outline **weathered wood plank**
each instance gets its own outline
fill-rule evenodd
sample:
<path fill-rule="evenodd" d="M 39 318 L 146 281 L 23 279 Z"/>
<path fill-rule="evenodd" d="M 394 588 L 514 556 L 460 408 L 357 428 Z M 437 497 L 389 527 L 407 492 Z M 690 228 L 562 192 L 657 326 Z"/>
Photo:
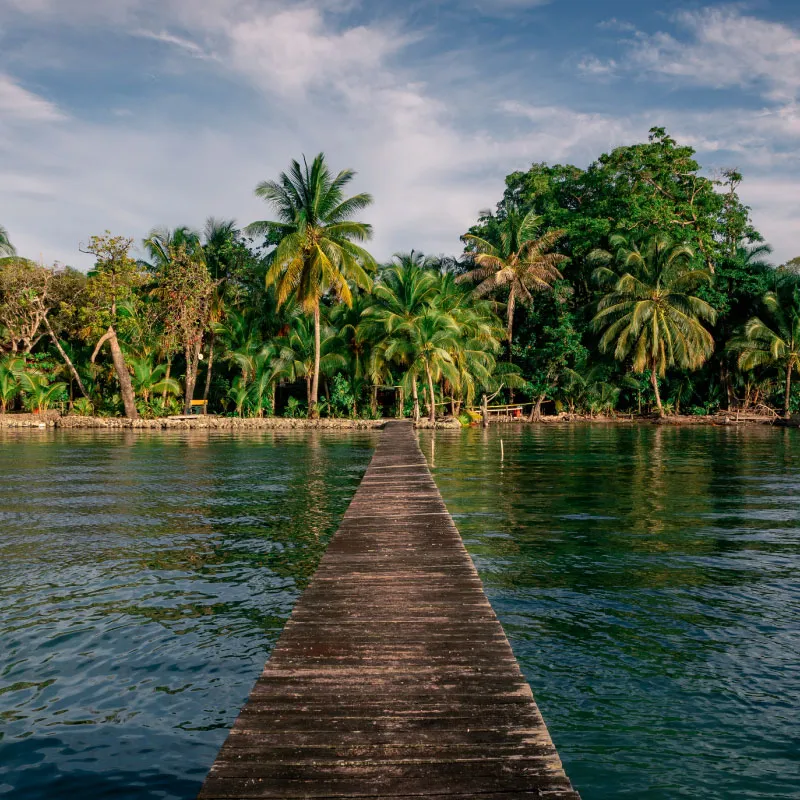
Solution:
<path fill-rule="evenodd" d="M 200 793 L 202 800 L 257 798 L 413 798 L 440 796 L 451 800 L 532 798 L 580 800 L 568 781 L 548 732 L 503 631 L 483 591 L 479 577 L 424 461 L 410 423 L 388 423 L 365 475 L 309 587 L 302 596 L 216 760 Z"/>

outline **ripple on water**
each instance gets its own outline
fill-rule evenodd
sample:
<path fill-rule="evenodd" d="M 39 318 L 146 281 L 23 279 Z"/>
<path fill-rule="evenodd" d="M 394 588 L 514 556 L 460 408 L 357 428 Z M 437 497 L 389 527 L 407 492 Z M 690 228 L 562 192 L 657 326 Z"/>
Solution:
<path fill-rule="evenodd" d="M 800 464 L 798 431 L 650 428 L 572 426 L 470 431 L 460 437 L 436 436 L 433 472 L 533 689 L 571 779 L 585 798 L 800 798 L 800 775 L 796 717 L 800 701 L 800 582 L 797 578 L 800 561 Z M 420 443 L 430 461 L 433 436 L 423 432 Z M 499 437 L 504 439 L 505 461 L 499 463 Z"/>
<path fill-rule="evenodd" d="M 32 800 L 80 798 L 193 798 L 306 581 L 310 578 L 369 461 L 375 435 L 227 436 L 98 437 L 80 433 L 54 433 L 44 437 L 13 436 L 0 439 L 0 717 L 0 794 Z"/>

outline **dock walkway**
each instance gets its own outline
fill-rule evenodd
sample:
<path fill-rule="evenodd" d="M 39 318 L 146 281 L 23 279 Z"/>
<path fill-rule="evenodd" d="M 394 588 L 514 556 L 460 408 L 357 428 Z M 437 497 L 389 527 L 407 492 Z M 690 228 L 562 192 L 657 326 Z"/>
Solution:
<path fill-rule="evenodd" d="M 299 600 L 273 652 L 219 754 L 199 795 L 202 800 L 226 798 L 452 798 L 580 800 L 565 774 L 546 727 L 500 625 L 484 593 L 479 577 L 431 476 L 410 422 L 388 422 L 366 473 L 312 581 Z"/>

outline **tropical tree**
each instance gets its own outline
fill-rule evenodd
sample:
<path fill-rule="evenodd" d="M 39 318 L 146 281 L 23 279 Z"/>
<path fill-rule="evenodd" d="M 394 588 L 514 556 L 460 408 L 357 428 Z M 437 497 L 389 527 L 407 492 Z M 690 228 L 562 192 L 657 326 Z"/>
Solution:
<path fill-rule="evenodd" d="M 190 414 L 198 372 L 204 337 L 211 329 L 212 324 L 216 281 L 212 280 L 207 268 L 202 250 L 188 250 L 185 244 L 169 250 L 169 262 L 160 280 L 161 290 L 167 302 L 165 326 L 167 334 L 172 336 L 183 347 L 186 368 L 184 384 L 184 414 Z"/>
<path fill-rule="evenodd" d="M 306 316 L 299 314 L 294 317 L 289 334 L 280 340 L 281 351 L 279 357 L 281 372 L 287 375 L 292 381 L 305 380 L 309 414 L 313 404 L 313 375 L 321 373 L 331 375 L 337 370 L 344 370 L 347 366 L 347 360 L 341 352 L 340 344 L 333 330 L 326 321 L 319 325 L 316 319 L 312 321 Z"/>
<path fill-rule="evenodd" d="M 612 352 L 618 361 L 632 359 L 633 370 L 640 373 L 649 370 L 659 416 L 665 416 L 659 391 L 658 378 L 665 375 L 667 368 L 674 366 L 692 370 L 700 367 L 713 351 L 714 340 L 702 322 L 714 323 L 717 314 L 708 303 L 693 294 L 696 289 L 711 282 L 713 276 L 705 269 L 695 269 L 692 264 L 694 253 L 688 246 L 674 243 L 668 236 L 658 233 L 649 237 L 641 247 L 620 235 L 611 237 L 611 246 L 616 250 L 615 264 L 610 252 L 594 251 L 591 260 L 603 264 L 594 271 L 594 279 L 609 292 L 600 300 L 592 325 L 596 331 L 603 331 L 598 346 L 602 353 Z"/>
<path fill-rule="evenodd" d="M 14 400 L 21 390 L 20 383 L 20 377 L 24 369 L 24 362 L 21 358 L 10 355 L 0 360 L 0 413 L 5 414 L 9 406 Z"/>
<path fill-rule="evenodd" d="M 738 365 L 741 370 L 751 370 L 764 366 L 773 366 L 785 372 L 783 415 L 788 418 L 790 414 L 790 404 L 793 373 L 800 368 L 800 286 L 795 276 L 787 275 L 779 280 L 775 291 L 766 293 L 762 300 L 765 320 L 754 316 L 745 325 L 742 335 L 732 340 L 729 348 L 739 352 Z"/>
<path fill-rule="evenodd" d="M 166 376 L 167 364 L 154 365 L 152 356 L 129 357 L 129 364 L 131 369 L 133 389 L 145 404 L 149 404 L 154 394 L 164 394 L 179 395 L 181 390 L 179 383 L 174 379 Z"/>
<path fill-rule="evenodd" d="M 113 235 L 108 230 L 103 236 L 92 236 L 86 250 L 95 256 L 96 261 L 94 270 L 90 272 L 87 287 L 87 301 L 83 310 L 86 338 L 99 337 L 90 360 L 93 364 L 104 343 L 109 342 L 114 368 L 119 382 L 126 418 L 138 418 L 131 378 L 120 343 L 117 329 L 120 322 L 119 310 L 126 302 L 130 302 L 142 284 L 142 277 L 137 263 L 129 254 L 133 239 Z"/>
<path fill-rule="evenodd" d="M 414 407 L 414 420 L 419 419 L 418 381 L 420 364 L 415 364 L 416 355 L 408 333 L 433 304 L 437 296 L 437 274 L 431 268 L 432 262 L 421 253 L 413 251 L 403 254 L 395 254 L 391 263 L 381 270 L 373 288 L 372 303 L 363 313 L 364 334 L 376 342 L 371 358 L 371 370 L 374 374 L 386 369 L 389 364 L 395 364 L 403 374 L 404 391 L 410 390 Z"/>
<path fill-rule="evenodd" d="M 19 388 L 26 398 L 30 408 L 38 413 L 42 413 L 48 410 L 53 403 L 63 396 L 68 384 L 62 382 L 50 383 L 45 375 L 35 369 L 23 369 L 19 374 Z"/>
<path fill-rule="evenodd" d="M 317 416 L 317 408 L 321 353 L 320 301 L 327 294 L 348 305 L 352 303 L 351 283 L 365 290 L 371 287 L 369 272 L 376 267 L 373 257 L 358 244 L 370 238 L 372 230 L 370 225 L 352 220 L 353 215 L 367 207 L 373 200 L 366 192 L 346 198 L 343 191 L 356 174 L 351 170 L 343 170 L 333 177 L 326 163 L 324 154 L 319 153 L 309 167 L 305 157 L 302 164 L 292 161 L 289 173 L 281 173 L 278 181 L 264 181 L 256 187 L 256 195 L 271 205 L 277 216 L 276 221 L 257 221 L 247 227 L 250 234 L 267 236 L 267 242 L 276 244 L 266 279 L 267 285 L 275 285 L 279 307 L 293 298 L 314 323 L 315 355 L 309 393 L 309 414 Z"/>
<path fill-rule="evenodd" d="M 508 297 L 506 308 L 506 335 L 508 342 L 512 342 L 514 314 L 517 302 L 527 305 L 533 303 L 533 292 L 551 289 L 554 281 L 561 277 L 558 267 L 569 259 L 566 255 L 552 252 L 552 248 L 564 234 L 564 230 L 552 230 L 540 235 L 539 230 L 542 219 L 533 210 L 524 215 L 512 208 L 498 223 L 494 242 L 473 234 L 467 234 L 463 238 L 471 252 L 471 258 L 476 267 L 459 276 L 458 281 L 478 283 L 475 289 L 476 296 L 482 297 L 507 287 Z"/>

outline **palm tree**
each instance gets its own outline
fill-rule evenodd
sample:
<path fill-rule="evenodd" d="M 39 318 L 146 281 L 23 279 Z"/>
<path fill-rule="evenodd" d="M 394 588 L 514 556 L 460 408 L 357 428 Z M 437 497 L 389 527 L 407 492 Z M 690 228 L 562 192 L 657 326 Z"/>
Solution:
<path fill-rule="evenodd" d="M 741 370 L 751 370 L 761 366 L 774 366 L 785 371 L 785 382 L 783 414 L 787 419 L 790 415 L 790 403 L 793 372 L 800 367 L 800 286 L 793 275 L 779 280 L 775 291 L 766 293 L 761 300 L 768 322 L 754 316 L 745 324 L 743 335 L 731 341 L 729 348 L 739 352 L 738 365 Z"/>
<path fill-rule="evenodd" d="M 309 414 L 316 417 L 321 354 L 320 305 L 322 297 L 328 293 L 349 306 L 352 302 L 351 282 L 363 289 L 371 289 L 371 280 L 368 274 L 376 265 L 371 255 L 356 243 L 370 239 L 372 230 L 369 224 L 350 220 L 353 215 L 367 207 L 373 198 L 365 192 L 346 199 L 344 189 L 356 174 L 351 170 L 343 170 L 333 178 L 326 164 L 324 154 L 320 153 L 309 166 L 304 156 L 302 165 L 293 160 L 288 173 L 281 173 L 278 181 L 264 181 L 257 186 L 255 194 L 271 205 L 277 214 L 277 221 L 255 221 L 246 229 L 249 234 L 262 235 L 277 243 L 266 278 L 267 285 L 276 285 L 278 306 L 294 298 L 305 314 L 314 317 L 315 354 L 309 397 Z"/>
<path fill-rule="evenodd" d="M 20 358 L 10 355 L 0 360 L 0 413 L 5 414 L 9 406 L 20 392 L 20 377 L 24 369 L 24 361 Z"/>
<path fill-rule="evenodd" d="M 37 370 L 30 369 L 21 371 L 18 376 L 20 389 L 27 398 L 31 409 L 39 413 L 45 412 L 66 390 L 68 384 L 61 382 L 49 383 L 47 377 Z"/>
<path fill-rule="evenodd" d="M 200 236 L 196 231 L 186 226 L 180 226 L 174 229 L 161 226 L 152 229 L 143 243 L 144 248 L 150 258 L 150 261 L 140 261 L 139 264 L 151 272 L 162 273 L 167 270 L 172 261 L 172 253 L 178 250 L 183 245 L 188 253 L 193 253 L 200 249 Z"/>
<path fill-rule="evenodd" d="M 373 303 L 364 312 L 364 333 L 377 343 L 373 350 L 371 371 L 375 374 L 391 363 L 396 364 L 405 374 L 405 383 L 409 383 L 413 400 L 415 422 L 419 417 L 418 386 L 419 371 L 415 366 L 416 355 L 408 334 L 418 319 L 432 307 L 437 297 L 437 273 L 430 269 L 431 262 L 421 253 L 413 251 L 403 254 L 396 254 L 389 265 L 379 273 L 373 289 Z"/>
<path fill-rule="evenodd" d="M 567 256 L 551 252 L 553 247 L 566 232 L 561 230 L 551 230 L 539 236 L 538 229 L 541 219 L 533 210 L 524 215 L 516 211 L 512 211 L 500 221 L 498 240 L 494 242 L 472 234 L 464 236 L 464 240 L 474 251 L 470 256 L 477 267 L 459 276 L 458 281 L 478 282 L 474 293 L 480 298 L 506 286 L 509 292 L 506 310 L 506 336 L 510 346 L 513 334 L 513 320 L 517 302 L 529 305 L 534 301 L 532 292 L 550 289 L 553 282 L 562 277 L 557 266 L 569 260 Z"/>
<path fill-rule="evenodd" d="M 298 315 L 293 319 L 290 332 L 286 338 L 280 341 L 281 350 L 280 357 L 283 371 L 292 381 L 305 380 L 309 413 L 310 415 L 313 402 L 313 374 L 318 376 L 320 371 L 329 375 L 346 368 L 347 361 L 340 351 L 339 343 L 331 327 L 325 323 L 319 326 L 316 319 L 313 323 L 306 316 Z"/>
<path fill-rule="evenodd" d="M 6 228 L 0 225 L 0 257 L 12 257 L 16 255 L 16 249 L 11 242 Z"/>
<path fill-rule="evenodd" d="M 434 381 L 438 382 L 444 374 L 452 383 L 458 380 L 452 353 L 458 346 L 459 327 L 450 315 L 433 307 L 400 332 L 407 332 L 415 357 L 415 361 L 421 366 L 427 381 L 429 413 L 430 422 L 435 423 L 436 415 L 436 401 L 434 389 Z"/>
<path fill-rule="evenodd" d="M 130 357 L 128 361 L 132 372 L 132 382 L 135 392 L 146 404 L 150 403 L 152 395 L 160 393 L 164 395 L 168 394 L 179 395 L 181 390 L 179 383 L 174 379 L 167 376 L 167 364 L 154 365 L 151 355 L 144 355 L 137 357 Z"/>
<path fill-rule="evenodd" d="M 616 359 L 622 361 L 632 356 L 633 371 L 641 373 L 649 369 L 659 416 L 664 417 L 657 378 L 665 375 L 667 368 L 676 365 L 685 369 L 698 369 L 713 352 L 714 340 L 702 322 L 714 323 L 717 314 L 709 304 L 692 293 L 696 288 L 713 280 L 707 269 L 694 269 L 691 263 L 694 253 L 687 245 L 675 245 L 665 234 L 654 234 L 640 247 L 619 234 L 611 237 L 611 244 L 616 252 L 616 272 L 608 266 L 599 266 L 592 277 L 601 285 L 610 289 L 600 301 L 592 325 L 596 331 L 603 331 L 598 346 L 603 353 L 612 351 Z M 613 259 L 609 252 L 594 251 L 590 259 L 597 263 L 611 264 Z"/>

